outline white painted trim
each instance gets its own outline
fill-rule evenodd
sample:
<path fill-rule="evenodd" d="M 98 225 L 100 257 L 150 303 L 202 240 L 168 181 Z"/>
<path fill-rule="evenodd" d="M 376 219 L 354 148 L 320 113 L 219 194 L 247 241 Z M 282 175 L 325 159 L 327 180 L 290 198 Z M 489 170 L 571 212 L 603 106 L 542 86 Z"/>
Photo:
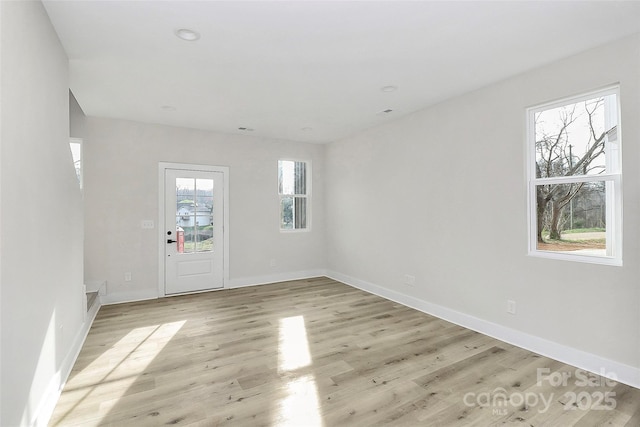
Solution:
<path fill-rule="evenodd" d="M 87 288 L 86 284 L 84 284 L 82 285 L 83 291 L 83 295 L 85 295 L 85 297 L 81 299 L 83 311 L 83 321 L 84 323 L 87 319 L 87 314 L 88 308 L 86 295 L 87 293 Z"/>
<path fill-rule="evenodd" d="M 59 369 L 50 381 L 41 401 L 36 410 L 32 419 L 28 421 L 28 425 L 35 426 L 47 426 L 73 367 L 78 357 L 101 305 L 98 298 L 87 314 L 85 319 Z"/>
<path fill-rule="evenodd" d="M 574 93 L 573 95 L 563 96 L 548 102 L 527 107 L 527 109 L 535 113 L 559 107 L 564 106 L 570 103 L 578 103 L 586 101 L 596 97 L 616 94 L 619 100 L 620 92 L 620 82 L 608 85 L 585 92 Z"/>
<path fill-rule="evenodd" d="M 140 301 L 160 298 L 156 289 L 145 289 L 141 290 L 122 292 L 109 293 L 105 295 L 100 297 L 101 305 L 108 305 Z"/>
<path fill-rule="evenodd" d="M 192 170 L 210 172 L 219 172 L 223 173 L 224 186 L 223 209 L 223 246 L 224 250 L 223 269 L 223 288 L 227 288 L 229 280 L 229 268 L 230 264 L 229 259 L 230 252 L 229 235 L 230 230 L 229 221 L 229 202 L 230 198 L 229 191 L 230 187 L 229 182 L 230 168 L 227 166 L 218 166 L 190 164 L 167 162 L 159 162 L 158 167 L 158 240 L 158 280 L 157 295 L 153 298 L 163 297 L 167 296 L 165 292 L 164 281 L 164 247 L 162 243 L 165 238 L 164 230 L 165 218 L 164 198 L 165 196 L 165 169 L 172 169 Z M 150 299 L 153 297 L 145 297 L 137 299 Z M 125 302 L 123 301 L 115 301 L 109 303 Z"/>
<path fill-rule="evenodd" d="M 187 294 L 211 292 L 219 291 L 220 290 L 262 285 L 295 280 L 301 280 L 326 276 L 324 269 L 310 270 L 261 276 L 255 276 L 228 280 L 226 288 L 220 288 L 204 290 Z M 140 291 L 114 293 L 101 297 L 101 305 L 110 305 L 141 301 L 160 298 L 153 290 L 142 290 Z M 172 294 L 166 296 L 171 297 L 186 294 Z"/>
<path fill-rule="evenodd" d="M 258 276 L 230 279 L 228 288 L 237 288 L 251 286 L 268 284 L 287 281 L 308 279 L 318 277 L 326 276 L 326 271 L 323 269 L 319 269 L 315 270 L 310 270 L 261 276 Z"/>
<path fill-rule="evenodd" d="M 578 262 L 614 266 L 623 266 L 622 258 L 597 255 L 582 255 L 578 253 L 545 251 L 541 250 L 533 249 L 528 253 L 528 256 L 551 259 L 573 262 Z M 535 246 L 535 241 L 532 242 Z"/>
<path fill-rule="evenodd" d="M 620 174 L 615 174 L 607 173 L 605 174 L 592 175 L 586 176 L 590 179 L 585 179 L 584 175 L 571 176 L 567 176 L 544 178 L 535 178 L 535 185 L 546 185 L 561 184 L 572 183 L 591 182 L 602 181 L 606 182 L 611 181 L 620 181 Z"/>
<path fill-rule="evenodd" d="M 395 302 L 500 340 L 542 355 L 600 375 L 615 375 L 612 379 L 636 388 L 640 388 L 640 367 L 634 367 L 593 354 L 513 329 L 435 304 L 377 285 L 333 271 L 327 271 L 326 276 L 335 280 Z"/>

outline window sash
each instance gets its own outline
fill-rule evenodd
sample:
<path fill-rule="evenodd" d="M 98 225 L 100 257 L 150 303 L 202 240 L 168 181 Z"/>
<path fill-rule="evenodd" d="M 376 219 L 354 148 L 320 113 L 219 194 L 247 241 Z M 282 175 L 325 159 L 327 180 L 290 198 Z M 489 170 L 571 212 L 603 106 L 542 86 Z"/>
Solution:
<path fill-rule="evenodd" d="M 578 183 L 583 182 L 606 181 L 620 181 L 621 173 L 608 173 L 610 174 L 590 175 L 580 175 L 560 177 L 542 178 L 533 178 L 531 181 L 533 185 L 542 185 L 563 184 Z"/>
<path fill-rule="evenodd" d="M 605 152 L 605 162 L 606 170 L 601 174 L 574 174 L 573 177 L 583 176 L 584 177 L 597 177 L 603 175 L 610 175 L 621 174 L 620 163 L 621 155 L 620 150 L 621 118 L 620 95 L 619 86 L 612 87 L 596 90 L 574 97 L 565 98 L 536 106 L 532 107 L 527 110 L 527 153 L 529 157 L 528 170 L 529 179 L 546 179 L 548 178 L 536 178 L 536 163 L 537 159 L 536 144 L 536 127 L 535 118 L 537 114 L 553 109 L 583 102 L 602 97 L 609 99 L 608 97 L 615 96 L 615 104 L 609 101 L 605 101 L 605 127 L 609 128 L 608 133 L 615 129 L 616 139 L 611 141 L 606 140 L 607 148 Z M 550 177 L 549 179 L 556 178 L 564 178 L 562 177 Z"/>

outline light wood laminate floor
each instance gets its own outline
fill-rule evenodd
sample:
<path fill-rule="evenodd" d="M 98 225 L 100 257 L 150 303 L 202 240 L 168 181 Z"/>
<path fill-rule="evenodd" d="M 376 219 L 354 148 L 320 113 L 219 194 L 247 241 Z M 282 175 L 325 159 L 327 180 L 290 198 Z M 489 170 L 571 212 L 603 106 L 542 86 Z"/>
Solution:
<path fill-rule="evenodd" d="M 321 278 L 101 307 L 52 417 L 51 426 L 90 425 L 299 426 L 364 426 L 387 425 L 410 426 L 481 426 L 504 425 L 543 426 L 640 426 L 640 390 L 615 383 L 566 365 L 328 279 Z"/>

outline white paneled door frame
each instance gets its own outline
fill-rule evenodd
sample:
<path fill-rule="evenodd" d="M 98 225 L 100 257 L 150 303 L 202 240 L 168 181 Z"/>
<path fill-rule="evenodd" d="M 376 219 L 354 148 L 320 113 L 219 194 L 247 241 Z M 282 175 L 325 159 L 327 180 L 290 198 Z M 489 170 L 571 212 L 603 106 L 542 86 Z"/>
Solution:
<path fill-rule="evenodd" d="M 166 179 L 167 173 L 175 170 L 189 172 L 215 172 L 223 175 L 222 221 L 222 239 L 223 253 L 222 266 L 223 270 L 222 279 L 222 285 L 221 289 L 227 288 L 229 280 L 229 167 L 163 162 L 159 162 L 158 186 L 159 190 L 158 195 L 158 209 L 159 213 L 158 226 L 158 296 L 163 297 L 176 294 L 172 292 L 167 292 L 166 283 L 166 271 L 165 267 L 166 257 L 166 245 L 167 237 L 165 227 L 168 220 L 167 216 L 166 201 L 167 188 Z"/>

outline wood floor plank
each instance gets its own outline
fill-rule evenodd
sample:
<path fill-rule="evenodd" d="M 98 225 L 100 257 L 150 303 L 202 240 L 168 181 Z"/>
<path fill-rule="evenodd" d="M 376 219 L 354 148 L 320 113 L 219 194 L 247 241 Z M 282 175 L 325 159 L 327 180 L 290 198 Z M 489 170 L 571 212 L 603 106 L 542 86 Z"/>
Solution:
<path fill-rule="evenodd" d="M 640 390 L 622 384 L 604 383 L 589 388 L 575 383 L 575 368 L 326 278 L 318 278 L 101 307 L 53 414 L 50 426 L 305 426 L 485 426 L 502 425 L 545 426 L 640 425 Z M 600 393 L 614 396 L 607 407 L 591 409 L 587 400 L 597 398 Z M 573 379 L 562 385 L 551 384 L 549 375 L 569 375 Z M 547 376 L 540 382 L 540 371 Z"/>

